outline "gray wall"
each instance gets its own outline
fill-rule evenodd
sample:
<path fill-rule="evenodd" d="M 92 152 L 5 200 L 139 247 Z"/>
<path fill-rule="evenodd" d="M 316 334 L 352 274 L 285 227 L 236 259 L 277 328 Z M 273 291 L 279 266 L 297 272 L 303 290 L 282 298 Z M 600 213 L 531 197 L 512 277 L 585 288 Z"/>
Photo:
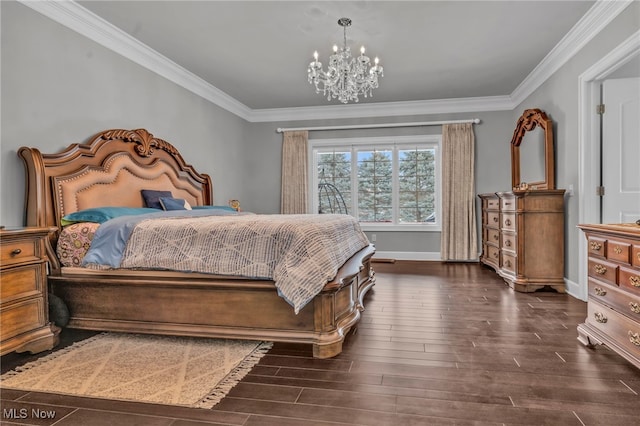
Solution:
<path fill-rule="evenodd" d="M 539 108 L 545 111 L 554 122 L 556 150 L 556 180 L 557 188 L 567 189 L 572 184 L 574 188 L 574 197 L 565 196 L 565 277 L 574 282 L 579 282 L 578 260 L 579 252 L 579 239 L 584 237 L 576 226 L 578 225 L 578 217 L 579 201 L 577 192 L 579 180 L 578 97 L 578 79 L 580 75 L 634 33 L 640 29 L 640 2 L 634 2 L 629 6 L 579 52 L 512 112 L 513 123 L 526 108 Z"/>
<path fill-rule="evenodd" d="M 242 203 L 248 210 L 265 213 L 278 213 L 280 208 L 280 176 L 282 135 L 276 132 L 276 128 L 354 124 L 385 123 L 398 123 L 416 121 L 431 121 L 481 118 L 481 123 L 474 126 L 476 141 L 476 189 L 479 193 L 509 190 L 511 180 L 510 151 L 510 142 L 514 126 L 511 111 L 456 114 L 427 115 L 406 117 L 386 117 L 363 120 L 323 120 L 250 124 L 245 142 L 246 167 L 261 178 L 246 180 L 245 193 L 247 200 Z M 382 252 L 423 252 L 432 253 L 440 251 L 440 232 L 385 232 L 377 231 L 376 248 Z M 309 139 L 347 138 L 352 137 L 441 133 L 441 126 L 424 127 L 328 131 L 311 131 Z M 478 229 L 480 229 L 480 217 L 478 217 Z"/>
<path fill-rule="evenodd" d="M 24 187 L 24 168 L 16 152 L 22 146 L 33 146 L 46 153 L 54 153 L 72 143 L 82 142 L 99 131 L 114 128 L 145 128 L 157 136 L 173 143 L 196 169 L 210 174 L 214 182 L 215 203 L 226 204 L 229 198 L 243 198 L 241 177 L 245 174 L 241 166 L 243 160 L 245 121 L 61 25 L 19 3 L 1 1 L 1 103 L 1 189 L 0 224 L 7 226 L 23 225 Z"/>

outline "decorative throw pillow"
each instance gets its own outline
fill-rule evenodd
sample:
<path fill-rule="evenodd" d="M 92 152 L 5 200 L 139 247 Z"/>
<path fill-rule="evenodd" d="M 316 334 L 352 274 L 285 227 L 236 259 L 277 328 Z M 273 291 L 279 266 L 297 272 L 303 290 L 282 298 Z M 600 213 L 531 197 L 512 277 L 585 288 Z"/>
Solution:
<path fill-rule="evenodd" d="M 154 208 L 158 209 L 162 209 L 160 202 L 160 197 L 167 197 L 171 198 L 173 194 L 169 191 L 148 190 L 144 189 L 141 192 L 146 207 Z"/>
<path fill-rule="evenodd" d="M 160 197 L 159 201 L 161 205 L 163 210 L 167 211 L 176 210 L 192 210 L 191 206 L 186 200 L 169 197 Z"/>

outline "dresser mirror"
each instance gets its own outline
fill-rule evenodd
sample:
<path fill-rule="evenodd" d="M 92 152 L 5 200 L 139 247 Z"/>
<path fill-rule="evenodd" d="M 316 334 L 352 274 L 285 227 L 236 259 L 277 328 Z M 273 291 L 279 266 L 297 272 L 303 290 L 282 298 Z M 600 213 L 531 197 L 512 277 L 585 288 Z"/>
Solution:
<path fill-rule="evenodd" d="M 555 189 L 555 177 L 554 154 L 552 122 L 541 109 L 527 109 L 518 120 L 511 143 L 512 175 L 512 189 L 520 190 Z"/>

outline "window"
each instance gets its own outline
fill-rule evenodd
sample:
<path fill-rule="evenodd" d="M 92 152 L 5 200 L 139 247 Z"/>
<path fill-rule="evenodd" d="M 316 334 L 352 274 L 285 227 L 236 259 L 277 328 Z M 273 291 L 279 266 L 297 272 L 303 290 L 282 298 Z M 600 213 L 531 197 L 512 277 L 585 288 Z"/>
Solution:
<path fill-rule="evenodd" d="M 327 213 L 333 211 L 335 205 L 343 200 L 348 214 L 357 217 L 364 229 L 413 230 L 439 230 L 440 193 L 439 156 L 440 135 L 318 140 L 310 140 L 312 162 L 311 203 L 314 212 Z"/>

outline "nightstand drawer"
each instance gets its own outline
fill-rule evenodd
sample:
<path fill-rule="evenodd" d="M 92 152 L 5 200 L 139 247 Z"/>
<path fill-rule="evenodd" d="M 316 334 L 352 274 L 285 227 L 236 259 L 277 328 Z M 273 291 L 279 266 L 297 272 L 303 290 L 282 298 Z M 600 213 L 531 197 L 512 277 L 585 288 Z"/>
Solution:
<path fill-rule="evenodd" d="M 0 272 L 2 285 L 0 287 L 0 303 L 3 305 L 19 298 L 41 295 L 46 287 L 44 281 L 46 277 L 45 263 L 41 261 L 38 263 L 10 268 Z"/>
<path fill-rule="evenodd" d="M 33 239 L 25 240 L 16 240 L 6 244 L 2 244 L 1 251 L 1 263 L 3 268 L 9 266 L 16 264 L 41 260 L 40 257 L 37 253 L 37 247 L 38 241 Z"/>
<path fill-rule="evenodd" d="M 4 341 L 23 333 L 45 325 L 45 319 L 43 315 L 44 309 L 44 299 L 40 297 L 21 302 L 7 307 L 0 308 L 0 324 L 1 340 Z"/>

